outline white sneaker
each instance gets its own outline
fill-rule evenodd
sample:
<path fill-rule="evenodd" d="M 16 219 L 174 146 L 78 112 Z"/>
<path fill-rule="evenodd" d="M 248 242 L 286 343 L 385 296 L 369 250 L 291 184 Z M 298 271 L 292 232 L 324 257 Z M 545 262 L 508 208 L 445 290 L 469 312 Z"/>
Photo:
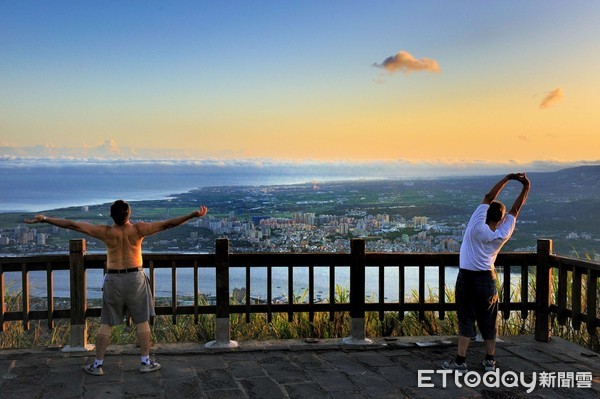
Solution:
<path fill-rule="evenodd" d="M 442 368 L 446 370 L 454 370 L 457 372 L 461 374 L 466 373 L 468 372 L 468 368 L 466 363 L 461 364 L 455 363 L 457 362 L 453 359 L 448 361 L 447 361 L 442 364 Z"/>
<path fill-rule="evenodd" d="M 140 372 L 142 373 L 146 373 L 156 371 L 160 369 L 161 365 L 153 360 L 151 358 L 148 363 L 146 363 L 142 362 L 140 366 Z"/>

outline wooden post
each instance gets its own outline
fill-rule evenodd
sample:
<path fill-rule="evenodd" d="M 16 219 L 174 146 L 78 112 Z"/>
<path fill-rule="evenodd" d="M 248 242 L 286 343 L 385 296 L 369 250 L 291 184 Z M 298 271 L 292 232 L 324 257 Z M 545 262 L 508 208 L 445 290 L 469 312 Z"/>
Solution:
<path fill-rule="evenodd" d="M 552 252 L 552 240 L 545 239 L 537 240 L 537 255 L 536 278 L 536 295 L 535 328 L 535 338 L 537 341 L 550 342 L 550 313 L 549 309 L 552 299 L 552 268 L 549 261 L 550 256 Z"/>
<path fill-rule="evenodd" d="M 216 340 L 208 342 L 205 346 L 207 348 L 236 348 L 238 345 L 236 341 L 230 341 L 230 318 L 229 307 L 230 303 L 229 286 L 229 240 L 220 238 L 216 240 L 215 247 L 216 287 L 217 291 L 216 296 Z"/>
<path fill-rule="evenodd" d="M 92 350 L 95 346 L 87 344 L 87 325 L 85 313 L 87 308 L 86 285 L 86 273 L 84 259 L 86 248 L 86 243 L 85 239 L 75 239 L 70 241 L 69 245 L 70 251 L 70 311 L 71 315 L 70 320 L 70 345 L 65 346 L 62 351 L 65 352 L 78 352 Z"/>
<path fill-rule="evenodd" d="M 351 244 L 350 286 L 350 298 L 351 336 L 343 339 L 342 342 L 346 344 L 363 345 L 372 343 L 372 341 L 365 338 L 365 239 L 352 239 Z"/>

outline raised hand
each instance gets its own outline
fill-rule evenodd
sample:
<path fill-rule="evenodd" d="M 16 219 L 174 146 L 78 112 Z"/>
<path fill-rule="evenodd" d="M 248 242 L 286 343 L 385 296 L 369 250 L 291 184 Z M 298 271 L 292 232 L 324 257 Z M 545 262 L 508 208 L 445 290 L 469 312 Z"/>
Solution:
<path fill-rule="evenodd" d="M 208 211 L 208 208 L 206 206 L 202 205 L 197 212 L 197 216 L 200 217 L 202 217 L 206 215 Z"/>

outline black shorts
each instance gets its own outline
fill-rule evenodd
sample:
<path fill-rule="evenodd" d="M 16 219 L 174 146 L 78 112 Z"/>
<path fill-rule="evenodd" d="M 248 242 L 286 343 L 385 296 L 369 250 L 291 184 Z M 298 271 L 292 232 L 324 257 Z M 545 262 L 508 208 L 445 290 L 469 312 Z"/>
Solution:
<path fill-rule="evenodd" d="M 495 271 L 472 271 L 460 269 L 456 282 L 455 295 L 460 336 L 473 337 L 475 330 L 475 321 L 484 340 L 495 339 L 497 332 L 498 294 L 496 284 L 496 276 Z"/>

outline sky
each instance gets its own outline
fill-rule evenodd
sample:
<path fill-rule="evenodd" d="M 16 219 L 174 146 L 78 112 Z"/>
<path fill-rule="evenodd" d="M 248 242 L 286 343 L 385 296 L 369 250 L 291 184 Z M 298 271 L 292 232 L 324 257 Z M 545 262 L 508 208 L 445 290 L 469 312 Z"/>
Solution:
<path fill-rule="evenodd" d="M 490 163 L 514 165 L 600 163 L 600 2 L 596 1 L 305 1 L 16 1 L 0 0 L 0 158 L 7 161 L 29 158 L 76 159 L 113 159 L 260 160 L 272 162 L 344 162 L 362 164 L 396 163 L 465 165 Z"/>

